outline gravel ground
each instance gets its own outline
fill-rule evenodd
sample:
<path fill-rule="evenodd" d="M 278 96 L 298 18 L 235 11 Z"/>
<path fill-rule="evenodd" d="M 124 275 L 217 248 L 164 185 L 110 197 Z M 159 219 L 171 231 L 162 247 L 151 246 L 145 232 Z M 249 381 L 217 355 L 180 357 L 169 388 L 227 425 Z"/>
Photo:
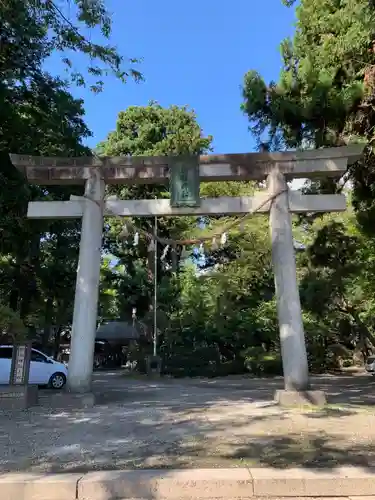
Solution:
<path fill-rule="evenodd" d="M 331 404 L 325 410 L 284 410 L 272 404 L 273 391 L 283 385 L 281 380 L 261 380 L 233 378 L 212 380 L 158 381 L 129 379 L 120 373 L 102 373 L 95 376 L 94 390 L 98 404 L 92 409 L 63 408 L 48 409 L 58 397 L 51 391 L 43 391 L 41 405 L 25 412 L 11 413 L 0 413 L 0 472 L 19 471 L 42 472 L 79 472 L 102 469 L 179 467 L 288 466 L 321 466 L 332 468 L 338 465 L 352 465 L 375 466 L 375 380 L 365 376 L 321 377 L 314 381 L 316 387 L 326 390 Z"/>

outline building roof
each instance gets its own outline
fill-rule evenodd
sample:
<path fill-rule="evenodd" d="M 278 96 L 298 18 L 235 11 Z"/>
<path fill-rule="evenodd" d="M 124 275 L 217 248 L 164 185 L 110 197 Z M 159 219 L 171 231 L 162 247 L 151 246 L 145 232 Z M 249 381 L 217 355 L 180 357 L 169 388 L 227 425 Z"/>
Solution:
<path fill-rule="evenodd" d="M 99 326 L 96 333 L 96 339 L 111 341 L 128 340 L 136 340 L 140 338 L 140 333 L 137 328 L 130 323 L 121 321 L 110 321 Z"/>

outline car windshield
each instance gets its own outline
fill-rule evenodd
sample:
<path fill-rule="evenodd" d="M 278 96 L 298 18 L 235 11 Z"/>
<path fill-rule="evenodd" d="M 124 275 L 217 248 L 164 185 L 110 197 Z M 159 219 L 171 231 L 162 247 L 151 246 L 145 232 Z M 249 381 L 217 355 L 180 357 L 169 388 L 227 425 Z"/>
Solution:
<path fill-rule="evenodd" d="M 31 357 L 31 361 L 40 362 L 45 362 L 46 360 L 46 356 L 39 352 L 34 350 L 32 350 Z"/>
<path fill-rule="evenodd" d="M 373 363 L 375 360 L 375 356 L 369 356 L 367 359 L 367 363 Z"/>

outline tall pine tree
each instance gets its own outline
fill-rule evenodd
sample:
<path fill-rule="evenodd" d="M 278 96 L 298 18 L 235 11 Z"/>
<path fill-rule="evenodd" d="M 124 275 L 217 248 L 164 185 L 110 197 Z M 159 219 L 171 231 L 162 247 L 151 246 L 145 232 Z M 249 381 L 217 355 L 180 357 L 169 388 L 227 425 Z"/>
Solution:
<path fill-rule="evenodd" d="M 353 185 L 353 204 L 363 228 L 373 233 L 375 225 L 375 169 L 373 145 L 374 141 L 375 107 L 375 3 L 367 0 L 302 0 L 296 11 L 297 22 L 293 39 L 286 39 L 281 44 L 283 68 L 278 82 L 265 83 L 260 75 L 253 71 L 248 72 L 244 77 L 243 93 L 244 101 L 242 107 L 252 124 L 251 129 L 260 142 L 266 140 L 271 149 L 337 146 L 358 142 L 367 144 L 364 160 L 352 168 L 350 174 Z M 321 182 L 319 187 L 326 190 L 335 188 L 330 183 Z M 295 1 L 283 0 L 288 7 Z"/>

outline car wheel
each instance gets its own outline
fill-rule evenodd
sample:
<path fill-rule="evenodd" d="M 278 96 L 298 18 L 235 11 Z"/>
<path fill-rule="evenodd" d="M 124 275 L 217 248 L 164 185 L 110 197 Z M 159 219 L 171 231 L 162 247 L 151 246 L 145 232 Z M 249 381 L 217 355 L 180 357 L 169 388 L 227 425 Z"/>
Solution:
<path fill-rule="evenodd" d="M 64 374 L 63 373 L 55 372 L 51 377 L 49 383 L 49 385 L 52 389 L 59 390 L 63 388 L 66 382 L 66 378 Z"/>

